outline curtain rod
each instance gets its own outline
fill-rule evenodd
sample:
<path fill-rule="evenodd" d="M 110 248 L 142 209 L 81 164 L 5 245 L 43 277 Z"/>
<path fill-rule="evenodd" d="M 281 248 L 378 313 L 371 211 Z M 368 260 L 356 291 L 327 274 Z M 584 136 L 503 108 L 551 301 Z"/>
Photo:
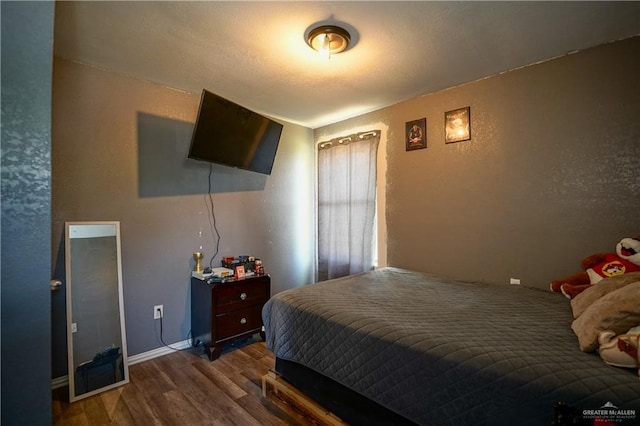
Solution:
<path fill-rule="evenodd" d="M 334 138 L 328 141 L 324 141 L 317 144 L 319 149 L 327 149 L 335 145 L 345 145 L 351 142 L 356 142 L 359 140 L 368 139 L 379 136 L 380 132 L 379 130 L 372 130 L 370 131 L 360 132 L 356 134 L 352 134 L 347 136 L 342 137 Z"/>

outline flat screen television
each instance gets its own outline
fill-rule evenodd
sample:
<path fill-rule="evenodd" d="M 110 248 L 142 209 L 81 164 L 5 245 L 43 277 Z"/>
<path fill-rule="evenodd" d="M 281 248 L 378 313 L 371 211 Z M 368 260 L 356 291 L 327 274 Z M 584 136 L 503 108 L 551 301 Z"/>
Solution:
<path fill-rule="evenodd" d="M 188 157 L 192 159 L 215 163 L 269 175 L 272 169 L 283 126 L 275 121 L 256 113 L 208 91 L 203 89 L 199 110 L 193 133 Z"/>

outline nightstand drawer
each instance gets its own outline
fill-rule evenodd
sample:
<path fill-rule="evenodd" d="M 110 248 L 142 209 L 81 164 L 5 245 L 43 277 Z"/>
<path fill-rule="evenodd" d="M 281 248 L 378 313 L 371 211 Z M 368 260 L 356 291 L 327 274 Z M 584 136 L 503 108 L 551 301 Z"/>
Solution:
<path fill-rule="evenodd" d="M 223 314 L 217 316 L 216 324 L 217 330 L 216 340 L 221 340 L 255 329 L 260 329 L 262 326 L 262 319 L 261 317 L 262 305 L 257 305 L 251 307 Z"/>
<path fill-rule="evenodd" d="M 268 298 L 268 292 L 267 281 L 260 283 L 246 283 L 234 284 L 227 286 L 222 286 L 218 289 L 217 304 L 217 312 L 222 313 L 244 308 L 251 306 L 265 303 Z"/>

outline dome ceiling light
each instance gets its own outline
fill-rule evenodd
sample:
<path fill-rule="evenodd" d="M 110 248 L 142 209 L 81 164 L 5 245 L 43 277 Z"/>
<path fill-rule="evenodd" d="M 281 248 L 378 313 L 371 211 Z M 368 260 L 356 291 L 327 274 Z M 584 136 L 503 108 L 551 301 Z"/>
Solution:
<path fill-rule="evenodd" d="M 339 53 L 347 49 L 351 40 L 351 36 L 348 31 L 340 27 L 332 25 L 321 25 L 311 30 L 308 35 L 307 40 L 308 45 L 326 58 L 330 58 L 331 55 Z"/>

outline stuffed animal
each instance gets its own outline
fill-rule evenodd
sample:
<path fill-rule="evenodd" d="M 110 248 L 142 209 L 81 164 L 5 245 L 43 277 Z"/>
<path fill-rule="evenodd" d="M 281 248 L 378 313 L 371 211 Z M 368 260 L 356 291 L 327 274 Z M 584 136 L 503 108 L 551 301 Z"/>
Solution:
<path fill-rule="evenodd" d="M 550 285 L 551 290 L 555 292 L 562 292 L 567 298 L 572 299 L 591 285 L 596 284 L 604 278 L 614 276 L 621 275 L 630 272 L 640 271 L 640 238 L 624 238 L 616 245 L 616 253 L 603 253 L 591 255 L 583 260 L 581 265 L 584 271 L 559 280 L 554 280 Z"/>
<path fill-rule="evenodd" d="M 614 332 L 610 330 L 606 330 L 601 332 L 598 339 L 599 345 L 599 353 L 604 362 L 610 365 L 629 368 L 637 368 L 639 377 L 640 377 L 640 357 L 639 353 L 640 345 L 640 326 L 631 328 L 626 334 L 620 335 L 616 337 Z"/>

